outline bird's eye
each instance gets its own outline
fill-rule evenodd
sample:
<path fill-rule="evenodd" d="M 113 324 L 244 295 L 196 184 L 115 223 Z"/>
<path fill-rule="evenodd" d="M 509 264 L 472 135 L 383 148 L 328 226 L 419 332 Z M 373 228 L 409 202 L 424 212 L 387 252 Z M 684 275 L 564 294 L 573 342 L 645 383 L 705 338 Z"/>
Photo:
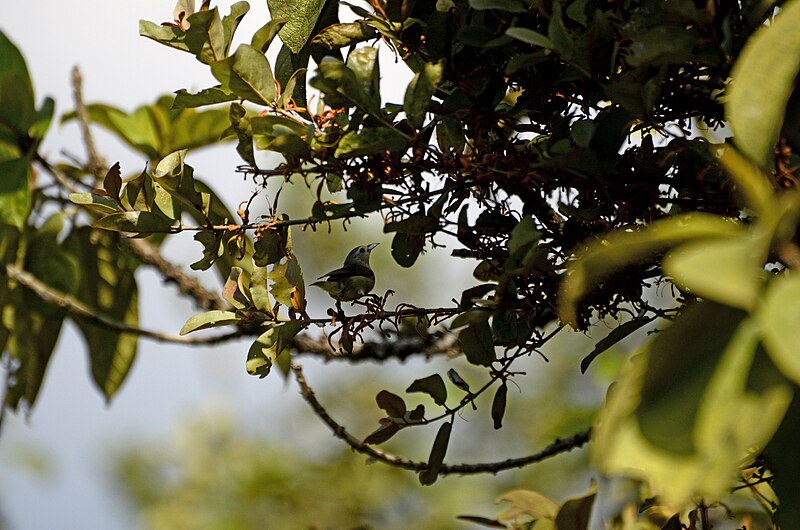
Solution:
<path fill-rule="evenodd" d="M 364 253 L 365 252 L 365 248 L 363 247 L 362 246 L 359 250 L 360 253 Z"/>

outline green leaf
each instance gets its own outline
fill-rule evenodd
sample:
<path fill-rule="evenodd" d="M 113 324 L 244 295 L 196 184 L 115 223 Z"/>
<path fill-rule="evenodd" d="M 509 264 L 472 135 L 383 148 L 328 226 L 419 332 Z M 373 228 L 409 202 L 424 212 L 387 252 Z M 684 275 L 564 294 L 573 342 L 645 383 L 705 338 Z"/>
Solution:
<path fill-rule="evenodd" d="M 559 316 L 562 322 L 578 327 L 577 316 L 578 304 L 588 292 L 609 275 L 619 271 L 625 267 L 657 253 L 689 241 L 706 241 L 711 239 L 740 236 L 744 233 L 740 225 L 734 221 L 713 215 L 701 213 L 692 213 L 654 222 L 645 228 L 634 231 L 619 230 L 609 234 L 601 240 L 594 241 L 568 265 L 568 271 L 559 291 Z"/>
<path fill-rule="evenodd" d="M 401 430 L 403 426 L 397 423 L 391 422 L 380 426 L 377 430 L 373 432 L 364 439 L 365 444 L 375 445 L 383 443 L 388 440 Z"/>
<path fill-rule="evenodd" d="M 423 378 L 415 380 L 406 390 L 407 393 L 420 392 L 425 393 L 432 397 L 435 403 L 440 406 L 444 406 L 447 399 L 447 389 L 441 376 L 437 374 L 433 374 L 433 375 Z"/>
<path fill-rule="evenodd" d="M 269 229 L 261 232 L 259 239 L 254 242 L 254 253 L 253 258 L 256 265 L 260 267 L 275 264 L 288 255 L 286 247 L 287 239 L 286 230 L 274 229 Z"/>
<path fill-rule="evenodd" d="M 425 116 L 430 106 L 432 97 L 442 80 L 444 65 L 443 61 L 436 63 L 425 63 L 424 67 L 414 77 L 406 90 L 404 98 L 404 109 L 407 117 L 414 127 L 419 128 L 423 125 Z"/>
<path fill-rule="evenodd" d="M 257 375 L 261 378 L 266 377 L 269 373 L 272 366 L 302 328 L 302 324 L 298 321 L 287 321 L 273 326 L 257 338 L 249 350 L 246 365 L 247 372 L 251 375 Z"/>
<path fill-rule="evenodd" d="M 252 298 L 253 304 L 256 309 L 270 315 L 273 314 L 272 304 L 269 297 L 267 278 L 267 268 L 262 266 L 256 266 L 251 274 L 250 289 L 250 294 Z"/>
<path fill-rule="evenodd" d="M 311 42 L 331 50 L 339 49 L 372 39 L 378 38 L 379 34 L 376 29 L 362 21 L 358 21 L 351 23 L 335 24 L 327 27 L 314 36 Z"/>
<path fill-rule="evenodd" d="M 250 44 L 253 48 L 262 52 L 262 53 L 266 53 L 270 45 L 281 29 L 286 23 L 288 19 L 272 19 L 254 33 Z"/>
<path fill-rule="evenodd" d="M 513 256 L 522 250 L 526 252 L 534 244 L 538 243 L 542 235 L 537 228 L 535 222 L 532 217 L 524 217 L 512 230 L 507 244 L 509 252 Z"/>
<path fill-rule="evenodd" d="M 134 274 L 135 260 L 120 248 L 119 234 L 104 232 L 97 233 L 86 226 L 72 231 L 64 245 L 78 257 L 81 272 L 80 283 L 75 293 L 79 300 L 89 306 L 95 313 L 134 328 L 139 328 L 138 307 L 138 289 Z M 138 335 L 124 333 L 101 326 L 89 320 L 73 315 L 72 319 L 76 322 L 87 343 L 90 356 L 93 381 L 109 402 L 124 382 L 136 357 L 138 342 Z"/>
<path fill-rule="evenodd" d="M 221 310 L 213 310 L 190 317 L 183 326 L 180 331 L 180 335 L 185 335 L 192 332 L 221 326 L 236 325 L 243 320 L 241 316 L 234 312 Z"/>
<path fill-rule="evenodd" d="M 102 214 L 119 212 L 121 211 L 120 206 L 113 200 L 109 197 L 92 193 L 71 193 L 69 196 L 70 201 L 75 204 L 87 206 Z"/>
<path fill-rule="evenodd" d="M 414 234 L 424 234 L 434 232 L 439 227 L 439 223 L 437 219 L 421 214 L 415 214 L 401 220 L 389 222 L 384 225 L 384 233 L 399 232 Z"/>
<path fill-rule="evenodd" d="M 294 255 L 289 255 L 285 263 L 279 263 L 273 266 L 270 277 L 273 283 L 270 292 L 277 302 L 300 311 L 305 310 L 305 285 L 301 269 L 298 260 Z"/>
<path fill-rule="evenodd" d="M 361 156 L 373 155 L 386 152 L 393 152 L 404 151 L 408 146 L 407 140 L 395 130 L 383 127 L 378 128 L 365 128 L 358 131 L 353 131 L 349 132 L 342 137 L 335 152 L 335 157 L 346 159 Z"/>
<path fill-rule="evenodd" d="M 194 108 L 208 105 L 212 105 L 237 100 L 237 95 L 223 89 L 218 86 L 201 90 L 193 94 L 184 89 L 178 90 L 175 97 L 172 107 L 174 109 Z"/>
<path fill-rule="evenodd" d="M 496 356 L 491 329 L 487 321 L 482 322 L 473 322 L 459 334 L 459 341 L 463 351 L 469 362 L 476 365 L 486 366 L 490 366 L 492 362 L 496 360 Z"/>
<path fill-rule="evenodd" d="M 749 311 L 754 307 L 761 291 L 765 277 L 763 266 L 768 249 L 754 241 L 752 237 L 745 236 L 717 239 L 709 241 L 694 241 L 678 246 L 667 254 L 663 261 L 663 270 L 680 287 L 697 296 Z"/>
<path fill-rule="evenodd" d="M 506 35 L 523 42 L 547 49 L 554 49 L 553 42 L 546 36 L 540 33 L 530 29 L 521 27 L 513 27 L 506 30 Z"/>
<path fill-rule="evenodd" d="M 438 431 L 428 460 L 426 469 L 420 472 L 419 477 L 421 485 L 431 485 L 436 482 L 443 463 L 444 458 L 447 450 L 452 429 L 452 422 L 446 422 L 441 425 Z"/>
<path fill-rule="evenodd" d="M 96 228 L 122 232 L 131 232 L 140 234 L 159 233 L 169 233 L 171 230 L 172 222 L 161 215 L 145 211 L 139 211 L 129 212 L 113 213 L 99 219 L 92 225 Z"/>
<path fill-rule="evenodd" d="M 376 402 L 381 409 L 385 410 L 389 417 L 396 418 L 403 418 L 407 411 L 407 407 L 403 399 L 399 396 L 385 390 L 381 390 L 376 397 Z"/>
<path fill-rule="evenodd" d="M 21 137 L 25 135 L 35 120 L 34 93 L 33 88 L 24 58 L 17 47 L 0 30 L 0 125 L 5 125 Z"/>
<path fill-rule="evenodd" d="M 400 265 L 407 268 L 412 267 L 424 248 L 424 236 L 417 234 L 411 234 L 403 232 L 397 232 L 392 241 L 392 255 L 396 262 Z"/>
<path fill-rule="evenodd" d="M 0 162 L 0 174 L 2 178 L 0 182 L 0 223 L 5 223 L 21 229 L 25 224 L 31 209 L 32 202 L 30 184 L 31 159 L 29 155 L 28 156 Z"/>
<path fill-rule="evenodd" d="M 32 138 L 40 140 L 43 139 L 50 126 L 55 110 L 55 102 L 52 98 L 47 97 L 40 108 L 36 112 L 35 120 L 28 129 L 28 135 Z"/>
<path fill-rule="evenodd" d="M 140 35 L 154 40 L 166 46 L 191 53 L 202 63 L 209 64 L 224 59 L 227 55 L 234 26 L 233 22 L 241 18 L 242 1 L 232 6 L 231 12 L 232 18 L 226 17 L 226 24 L 222 22 L 217 8 L 198 11 L 187 18 L 189 29 L 185 31 L 178 26 L 164 26 L 140 19 L 139 26 Z"/>
<path fill-rule="evenodd" d="M 325 0 L 268 0 L 267 2 L 272 19 L 286 19 L 286 23 L 281 29 L 279 33 L 280 38 L 293 53 L 299 53 L 313 32 L 325 4 Z"/>
<path fill-rule="evenodd" d="M 772 280 L 768 287 L 763 301 L 755 314 L 756 319 L 759 325 L 767 351 L 775 364 L 784 375 L 795 382 L 800 383 L 800 338 L 797 332 L 800 327 L 800 277 L 790 274 L 786 274 Z"/>
<path fill-rule="evenodd" d="M 369 47 L 359 47 L 350 52 L 347 58 L 346 65 L 355 75 L 355 78 L 366 101 L 367 108 L 375 109 L 379 109 L 381 104 L 380 83 L 380 72 L 377 48 Z"/>
<path fill-rule="evenodd" d="M 154 107 L 143 106 L 138 108 L 132 113 L 128 114 L 117 108 L 108 105 L 98 104 L 88 104 L 86 110 L 90 121 L 100 125 L 113 133 L 134 149 L 144 154 L 149 159 L 157 159 L 163 150 L 163 140 L 155 117 L 157 112 Z M 74 112 L 62 117 L 62 122 L 78 118 Z"/>
<path fill-rule="evenodd" d="M 13 360 L 12 384 L 7 387 L 3 405 L 15 411 L 23 404 L 29 410 L 33 407 L 39 394 L 48 364 L 60 333 L 63 321 L 63 313 L 56 315 L 46 315 L 31 309 L 33 300 L 39 301 L 32 293 L 19 288 L 3 296 L 7 304 L 4 309 L 3 322 L 11 333 L 4 347 Z"/>
<path fill-rule="evenodd" d="M 381 111 L 372 105 L 373 100 L 363 91 L 355 73 L 342 62 L 331 57 L 327 57 L 318 65 L 317 74 L 309 83 L 324 94 L 324 102 L 333 108 L 348 108 L 355 105 L 366 112 L 378 113 Z"/>
<path fill-rule="evenodd" d="M 581 360 L 581 373 L 585 373 L 590 363 L 601 354 L 642 327 L 652 322 L 652 318 L 635 318 L 616 327 L 605 337 L 597 342 L 593 350 L 585 357 Z"/>
<path fill-rule="evenodd" d="M 771 166 L 773 148 L 778 139 L 784 119 L 785 108 L 793 90 L 800 65 L 797 61 L 786 59 L 800 55 L 800 32 L 796 31 L 800 23 L 800 2 L 793 1 L 785 3 L 770 25 L 761 25 L 746 43 L 731 72 L 732 83 L 727 92 L 725 107 L 726 118 L 732 127 L 736 145 L 748 158 L 761 167 Z"/>
<path fill-rule="evenodd" d="M 691 307 L 625 366 L 621 379 L 609 394 L 608 402 L 598 418 L 593 433 L 592 456 L 602 473 L 649 480 L 651 491 L 669 505 L 681 505 L 699 497 L 714 498 L 727 494 L 741 463 L 761 451 L 780 424 L 792 395 L 789 385 L 779 382 L 755 391 L 747 389 L 748 377 L 758 344 L 758 328 L 743 312 L 708 302 Z"/>
<path fill-rule="evenodd" d="M 239 97 L 260 105 L 270 105 L 275 100 L 276 92 L 276 87 L 269 62 L 263 53 L 248 45 L 241 44 L 234 55 L 221 61 L 216 62 L 211 65 L 212 74 L 221 83 L 222 89 L 234 93 Z"/>

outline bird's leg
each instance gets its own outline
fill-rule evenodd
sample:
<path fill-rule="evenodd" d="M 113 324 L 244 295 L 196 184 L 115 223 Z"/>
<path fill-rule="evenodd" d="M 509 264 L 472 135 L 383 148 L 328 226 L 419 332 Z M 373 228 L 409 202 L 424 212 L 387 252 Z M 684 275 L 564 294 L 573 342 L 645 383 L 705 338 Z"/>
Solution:
<path fill-rule="evenodd" d="M 343 310 L 341 306 L 341 302 L 337 300 L 335 304 L 336 310 L 335 316 L 342 322 L 346 321 L 346 317 Z"/>

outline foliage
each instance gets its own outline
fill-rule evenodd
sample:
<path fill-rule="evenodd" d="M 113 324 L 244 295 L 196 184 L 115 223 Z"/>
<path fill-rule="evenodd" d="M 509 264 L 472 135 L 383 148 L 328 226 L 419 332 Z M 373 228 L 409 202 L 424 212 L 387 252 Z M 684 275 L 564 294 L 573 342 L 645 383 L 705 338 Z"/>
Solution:
<path fill-rule="evenodd" d="M 647 486 L 641 491 L 676 514 L 721 500 L 741 476 L 777 525 L 800 527 L 800 513 L 791 503 L 800 483 L 791 477 L 796 385 L 800 380 L 797 350 L 799 248 L 796 239 L 800 198 L 795 175 L 798 111 L 794 85 L 799 65 L 786 57 L 796 50 L 800 1 L 792 0 L 776 11 L 759 2 L 504 0 L 370 1 L 366 7 L 330 0 L 270 0 L 272 19 L 234 51 L 234 33 L 250 7 L 238 1 L 224 17 L 215 6 L 181 9 L 174 23 L 140 22 L 140 34 L 207 64 L 218 85 L 193 94 L 185 91 L 129 114 L 107 105 L 78 106 L 73 117 L 107 127 L 153 163 L 150 169 L 123 182 L 119 166 L 87 175 L 83 168 L 51 165 L 35 151 L 54 112 L 49 100 L 37 111 L 23 58 L 4 36 L 0 42 L 0 164 L 7 178 L 1 191 L 3 340 L 9 361 L 6 408 L 32 407 L 63 318 L 74 318 L 86 337 L 96 382 L 109 400 L 117 391 L 135 357 L 137 325 L 135 267 L 162 263 L 151 254 L 168 235 L 192 230 L 203 251 L 193 270 L 216 268 L 224 279 L 223 300 L 199 294 L 198 287 L 166 267 L 159 268 L 207 311 L 188 320 L 181 333 L 233 325 L 232 336 L 257 336 L 246 357 L 247 372 L 264 378 L 275 364 L 296 378 L 315 413 L 355 450 L 418 472 L 421 484 L 432 485 L 441 474 L 500 470 L 533 462 L 584 443 L 586 435 L 526 458 L 464 468 L 445 462 L 459 428 L 458 415 L 490 391 L 494 396 L 487 413 L 496 429 L 503 427 L 509 385 L 525 385 L 514 363 L 537 352 L 564 324 L 585 332 L 597 318 L 616 318 L 620 325 L 582 362 L 581 370 L 615 343 L 652 321 L 665 331 L 653 336 L 623 369 L 593 429 L 592 460 L 603 476 L 634 478 Z M 331 310 L 328 318 L 308 316 L 304 276 L 292 246 L 292 227 L 313 228 L 378 213 L 393 238 L 391 254 L 400 267 L 413 267 L 427 248 L 456 244 L 451 258 L 475 260 L 475 286 L 454 295 L 450 307 L 422 308 L 407 299 L 388 309 L 391 292 L 364 300 L 358 316 Z M 384 415 L 374 433 L 360 441 L 331 419 L 291 360 L 311 351 L 342 360 L 404 358 L 396 347 L 411 340 L 415 352 L 450 353 L 483 370 L 480 382 L 471 384 L 454 368 L 410 381 L 407 392 L 430 395 L 435 413 L 420 405 L 410 410 L 402 396 L 385 389 L 375 399 Z M 245 173 L 265 188 L 270 180 L 305 183 L 315 194 L 306 217 L 289 218 L 276 193 L 263 216 L 251 218 L 257 193 L 231 213 L 186 162 L 187 151 L 218 139 L 235 139 Z M 431 424 L 438 429 L 426 462 L 407 462 L 373 448 L 403 430 Z M 384 101 L 379 53 L 394 53 L 414 74 L 401 103 Z M 32 179 L 32 163 L 39 163 L 60 185 L 55 198 Z M 728 123 L 735 134 L 731 144 L 716 144 L 700 132 Z M 309 342 L 308 327 L 327 324 L 327 350 Z M 773 487 L 782 505 L 761 493 L 742 469 L 756 469 L 757 483 Z M 652 301 L 651 290 L 668 282 L 675 295 L 662 304 Z M 282 156 L 272 168 L 259 167 L 256 150 Z M 48 215 L 68 194 L 76 211 Z M 277 38 L 282 44 L 274 61 L 266 56 Z M 123 238 L 123 234 L 150 238 L 152 246 Z M 558 527 L 558 513 L 553 505 L 546 515 Z M 309 88 L 321 95 L 312 109 Z M 358 21 L 339 23 L 343 11 Z M 198 108 L 223 103 L 227 111 Z M 222 112 L 231 126 L 219 127 Z"/>

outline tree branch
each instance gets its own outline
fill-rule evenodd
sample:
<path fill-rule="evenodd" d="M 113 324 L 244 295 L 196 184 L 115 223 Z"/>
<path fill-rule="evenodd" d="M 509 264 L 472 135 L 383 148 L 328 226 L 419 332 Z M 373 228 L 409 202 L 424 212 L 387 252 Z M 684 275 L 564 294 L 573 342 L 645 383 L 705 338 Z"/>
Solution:
<path fill-rule="evenodd" d="M 82 89 L 82 75 L 78 66 L 73 66 L 72 73 L 73 97 L 76 108 L 76 112 L 79 122 L 84 144 L 87 152 L 87 168 L 94 176 L 97 183 L 104 177 L 105 162 L 98 155 L 95 146 L 89 123 L 89 118 L 87 110 L 84 103 Z"/>
<path fill-rule="evenodd" d="M 165 281 L 176 285 L 180 293 L 192 298 L 197 306 L 209 310 L 230 310 L 230 305 L 220 297 L 217 293 L 207 289 L 194 277 L 186 273 L 179 267 L 163 257 L 156 246 L 146 240 L 129 238 L 123 240 L 125 245 L 144 263 L 157 269 Z"/>
<path fill-rule="evenodd" d="M 129 333 L 163 342 L 190 344 L 214 344 L 227 341 L 248 334 L 248 329 L 240 328 L 233 332 L 217 336 L 204 338 L 186 337 L 179 335 L 139 328 L 122 323 L 103 315 L 95 313 L 92 309 L 80 301 L 65 293 L 56 290 L 42 282 L 32 274 L 8 263 L 5 268 L 9 277 L 29 289 L 44 301 L 65 310 L 75 316 L 81 317 L 95 324 L 114 331 Z"/>
<path fill-rule="evenodd" d="M 292 368 L 302 396 L 316 414 L 332 431 L 334 436 L 344 441 L 354 450 L 389 465 L 414 471 L 424 471 L 427 467 L 427 463 L 414 461 L 380 450 L 365 443 L 352 435 L 341 425 L 335 421 L 317 399 L 313 390 L 308 384 L 303 374 L 301 366 L 294 364 Z M 591 428 L 564 439 L 557 439 L 541 451 L 524 457 L 507 459 L 502 461 L 468 464 L 442 465 L 439 474 L 464 474 L 493 473 L 514 468 L 520 468 L 585 445 L 589 441 Z"/>

